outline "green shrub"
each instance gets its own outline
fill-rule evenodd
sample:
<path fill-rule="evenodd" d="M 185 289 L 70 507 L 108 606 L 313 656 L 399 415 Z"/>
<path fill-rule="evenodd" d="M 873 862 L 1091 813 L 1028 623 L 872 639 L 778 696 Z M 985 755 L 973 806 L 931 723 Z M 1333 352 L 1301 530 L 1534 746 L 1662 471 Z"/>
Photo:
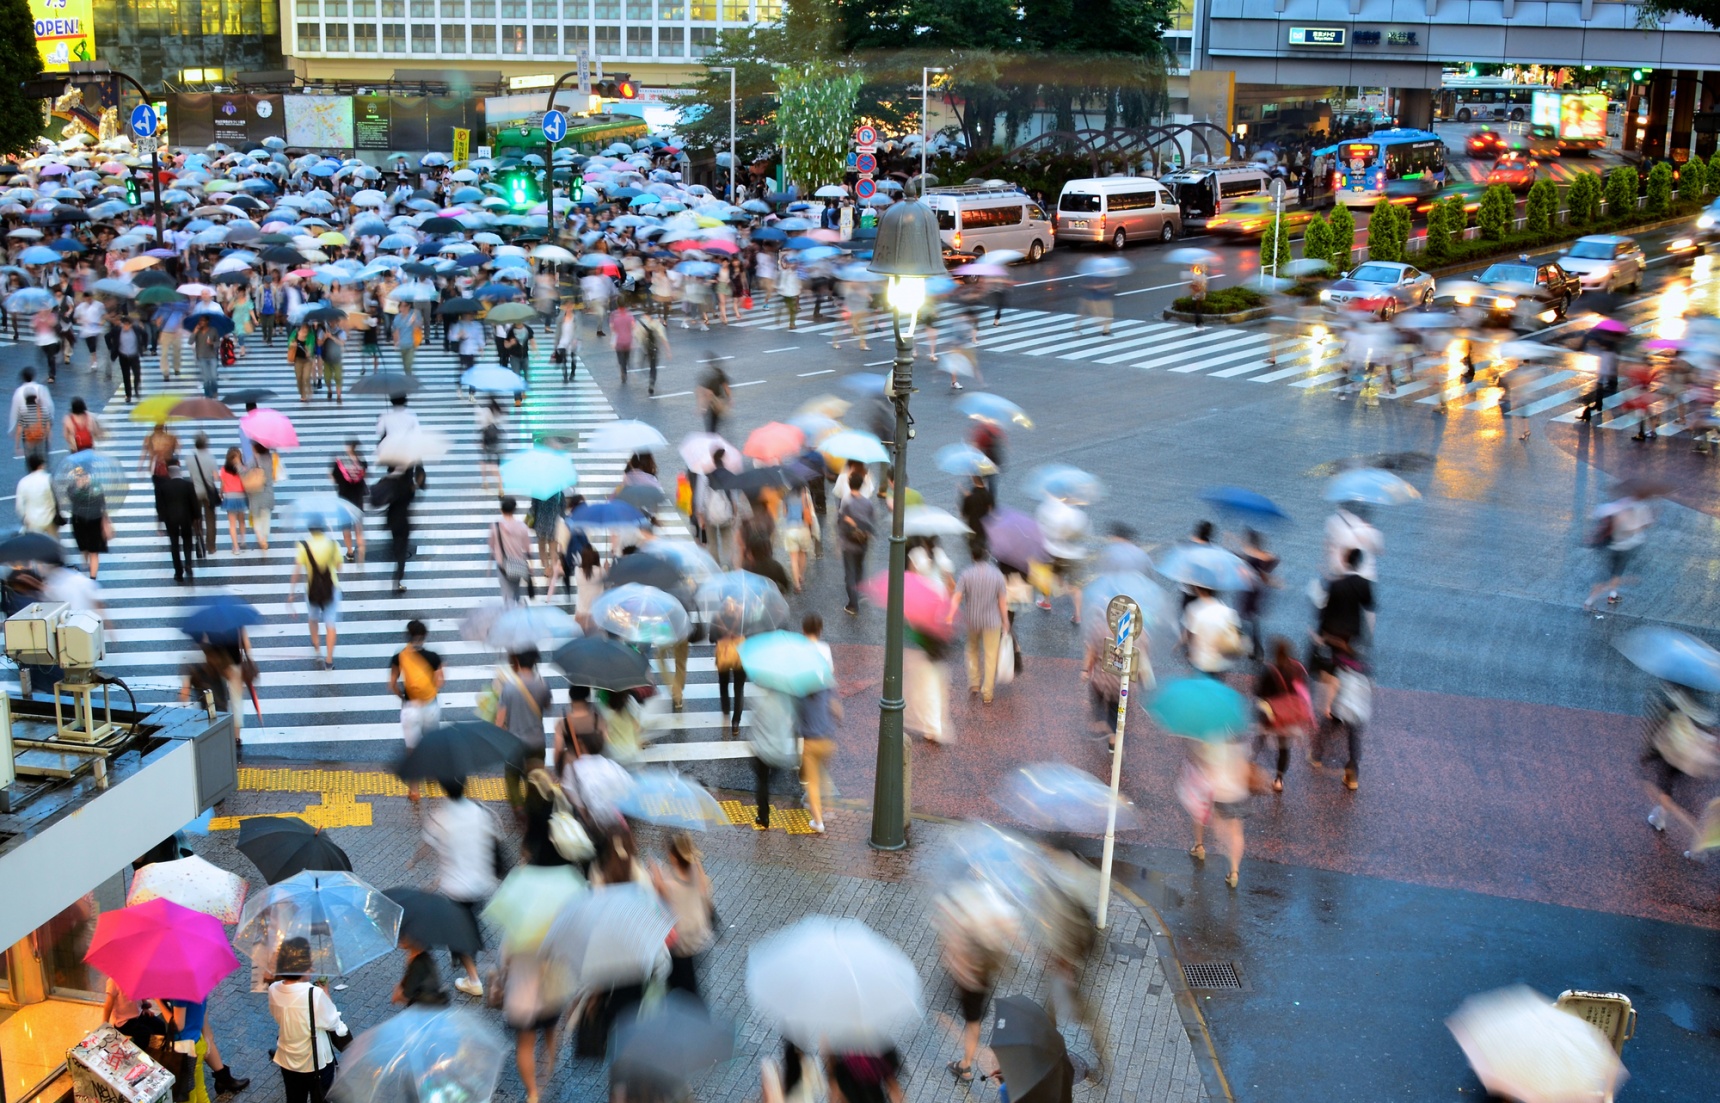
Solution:
<path fill-rule="evenodd" d="M 1531 187 L 1528 193 L 1526 207 L 1526 228 L 1533 232 L 1547 233 L 1552 231 L 1558 205 L 1556 187 L 1551 180 L 1539 180 Z"/>
<path fill-rule="evenodd" d="M 1477 224 L 1480 228 L 1482 238 L 1491 241 L 1502 240 L 1511 231 L 1515 204 L 1511 191 L 1505 185 L 1492 185 L 1485 190 L 1477 215 Z"/>
<path fill-rule="evenodd" d="M 1568 217 L 1570 226 L 1585 227 L 1594 222 L 1598 214 L 1598 207 L 1602 189 L 1599 173 L 1583 172 L 1575 176 L 1567 193 Z"/>
<path fill-rule="evenodd" d="M 1304 239 L 1303 254 L 1306 259 L 1323 261 L 1330 264 L 1331 244 L 1331 227 L 1325 218 L 1317 216 L 1307 224 L 1304 230 Z"/>
<path fill-rule="evenodd" d="M 1607 209 L 1606 213 L 1609 218 L 1617 218 L 1632 215 L 1636 212 L 1636 202 L 1638 183 L 1636 168 L 1629 166 L 1619 166 L 1606 174 L 1604 194 Z"/>
<path fill-rule="evenodd" d="M 1240 312 L 1264 306 L 1265 297 L 1255 289 L 1238 285 L 1210 291 L 1201 306 L 1201 312 L 1207 314 L 1223 314 Z M 1172 310 L 1184 312 L 1194 312 L 1196 304 L 1192 296 L 1183 296 L 1173 301 Z"/>
<path fill-rule="evenodd" d="M 1707 165 L 1708 173 L 1709 190 L 1710 194 L 1720 194 L 1720 150 L 1717 150 L 1710 158 Z"/>
<path fill-rule="evenodd" d="M 1709 192 L 1709 173 L 1707 164 L 1699 157 L 1693 156 L 1681 167 L 1678 191 L 1680 200 L 1704 200 Z"/>
<path fill-rule="evenodd" d="M 1329 228 L 1328 249 L 1327 257 L 1336 272 L 1343 273 L 1349 271 L 1353 263 L 1355 235 L 1356 230 L 1354 217 L 1348 207 L 1340 203 L 1334 209 L 1328 219 Z"/>
<path fill-rule="evenodd" d="M 1664 217 L 1671 208 L 1674 179 L 1674 171 L 1671 165 L 1665 162 L 1661 162 L 1654 165 L 1647 178 L 1645 212 L 1652 218 Z"/>
<path fill-rule="evenodd" d="M 1469 215 L 1463 196 L 1455 195 L 1444 201 L 1443 205 L 1447 210 L 1447 223 L 1455 243 L 1463 241 L 1463 233 L 1469 226 Z"/>
<path fill-rule="evenodd" d="M 1368 227 L 1368 256 L 1370 260 L 1389 261 L 1403 261 L 1408 227 L 1408 216 L 1383 197 L 1371 211 Z"/>
<path fill-rule="evenodd" d="M 1429 264 L 1442 264 L 1450 256 L 1452 241 L 1452 233 L 1448 204 L 1444 202 L 1435 202 L 1430 205 L 1427 217 L 1424 256 Z"/>
<path fill-rule="evenodd" d="M 1278 267 L 1294 258 L 1290 247 L 1288 231 L 1283 218 L 1274 216 L 1262 235 L 1260 250 L 1260 270 L 1276 272 Z"/>

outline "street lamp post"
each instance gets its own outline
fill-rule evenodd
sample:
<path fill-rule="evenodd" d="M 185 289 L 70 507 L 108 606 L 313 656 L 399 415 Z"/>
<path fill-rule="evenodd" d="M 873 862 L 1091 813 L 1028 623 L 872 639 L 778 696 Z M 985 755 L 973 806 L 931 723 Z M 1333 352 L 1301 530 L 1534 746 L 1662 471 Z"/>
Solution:
<path fill-rule="evenodd" d="M 561 237 L 557 230 L 555 218 L 555 166 L 554 161 L 555 143 L 545 143 L 549 154 L 546 170 L 546 183 L 545 194 L 547 215 L 546 228 L 551 242 L 558 242 Z M 579 70 L 564 73 L 558 77 L 550 92 L 546 105 L 545 112 L 554 110 L 556 98 L 564 83 L 571 78 L 577 81 L 580 77 Z"/>
<path fill-rule="evenodd" d="M 925 179 L 927 171 L 927 154 L 929 143 L 929 121 L 928 117 L 929 85 L 929 76 L 934 73 L 939 74 L 945 73 L 946 69 L 942 67 L 922 67 L 922 107 L 920 119 L 921 141 L 921 169 L 919 190 L 922 197 L 926 186 Z"/>
<path fill-rule="evenodd" d="M 731 204 L 735 202 L 736 190 L 736 68 L 732 66 L 712 66 L 712 72 L 724 71 L 728 72 L 730 85 L 729 96 L 729 183 L 727 199 Z"/>
<path fill-rule="evenodd" d="M 149 94 L 136 79 L 125 73 L 113 70 L 107 61 L 73 62 L 69 64 L 70 76 L 91 75 L 110 76 L 125 81 L 137 91 L 141 101 L 147 105 L 150 101 Z M 151 153 L 152 185 L 154 200 L 154 221 L 158 247 L 164 242 L 163 212 L 159 150 L 159 139 Z"/>
<path fill-rule="evenodd" d="M 886 393 L 896 413 L 892 461 L 894 475 L 889 564 L 885 657 L 879 725 L 871 845 L 878 850 L 898 850 L 907 844 L 906 751 L 903 727 L 904 582 L 906 567 L 904 523 L 907 483 L 907 443 L 911 434 L 909 408 L 914 357 L 912 326 L 925 301 L 927 279 L 945 273 L 935 213 L 918 200 L 896 203 L 886 209 L 880 219 L 870 271 L 888 278 L 888 300 L 892 313 L 895 355 Z"/>

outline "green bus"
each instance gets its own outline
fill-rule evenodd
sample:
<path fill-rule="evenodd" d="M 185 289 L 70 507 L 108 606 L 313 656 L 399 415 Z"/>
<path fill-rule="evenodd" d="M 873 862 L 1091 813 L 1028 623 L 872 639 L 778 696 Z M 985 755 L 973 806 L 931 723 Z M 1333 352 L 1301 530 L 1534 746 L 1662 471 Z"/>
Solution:
<path fill-rule="evenodd" d="M 642 117 L 626 115 L 599 115 L 595 116 L 570 116 L 568 132 L 557 148 L 571 148 L 582 154 L 593 156 L 617 141 L 631 145 L 635 140 L 648 136 L 649 129 Z M 536 152 L 541 156 L 546 154 L 545 142 L 540 128 L 534 124 L 516 122 L 496 129 L 492 142 L 495 156 L 502 157 L 511 152 L 518 153 Z"/>

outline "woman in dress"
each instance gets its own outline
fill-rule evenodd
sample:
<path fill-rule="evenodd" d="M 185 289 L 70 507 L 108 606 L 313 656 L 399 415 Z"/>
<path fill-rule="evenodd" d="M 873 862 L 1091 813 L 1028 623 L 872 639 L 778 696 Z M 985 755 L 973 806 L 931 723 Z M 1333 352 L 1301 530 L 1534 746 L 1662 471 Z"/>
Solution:
<path fill-rule="evenodd" d="M 254 463 L 243 472 L 243 485 L 251 529 L 256 534 L 259 549 L 267 553 L 269 546 L 271 512 L 274 504 L 274 454 L 262 444 L 253 443 Z"/>
<path fill-rule="evenodd" d="M 244 483 L 244 469 L 239 448 L 230 448 L 225 457 L 220 473 L 222 507 L 227 517 L 231 549 L 235 554 L 246 551 L 242 528 L 246 522 L 247 498 Z"/>

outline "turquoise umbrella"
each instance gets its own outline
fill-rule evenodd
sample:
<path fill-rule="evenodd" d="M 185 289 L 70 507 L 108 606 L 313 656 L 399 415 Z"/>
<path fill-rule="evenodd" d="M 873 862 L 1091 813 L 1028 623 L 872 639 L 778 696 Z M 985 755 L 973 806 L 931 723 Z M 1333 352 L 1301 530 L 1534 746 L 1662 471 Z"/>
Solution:
<path fill-rule="evenodd" d="M 1149 714 L 1173 736 L 1210 742 L 1222 742 L 1246 731 L 1249 725 L 1248 703 L 1241 695 L 1216 679 L 1202 675 L 1170 681 L 1155 696 L 1148 708 Z"/>
<path fill-rule="evenodd" d="M 533 448 L 508 460 L 501 465 L 500 472 L 505 493 L 536 500 L 548 499 L 575 485 L 579 479 L 574 464 L 565 454 L 542 448 Z"/>
<path fill-rule="evenodd" d="M 748 679 L 760 686 L 796 697 L 804 697 L 835 686 L 834 672 L 830 662 L 808 636 L 793 632 L 775 631 L 761 634 L 746 640 L 739 649 L 739 657 Z"/>

